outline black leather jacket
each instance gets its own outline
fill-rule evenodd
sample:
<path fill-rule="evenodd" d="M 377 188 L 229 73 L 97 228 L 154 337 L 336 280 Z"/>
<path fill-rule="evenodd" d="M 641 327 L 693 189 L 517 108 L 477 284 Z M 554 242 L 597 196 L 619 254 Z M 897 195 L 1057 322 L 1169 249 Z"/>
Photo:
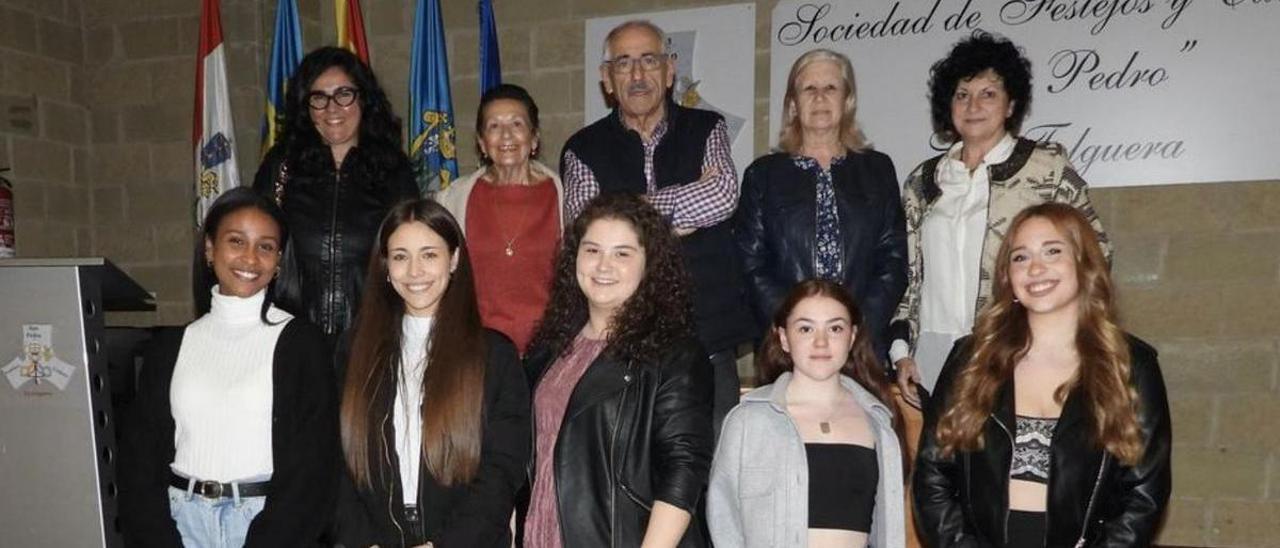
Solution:
<path fill-rule="evenodd" d="M 887 155 L 869 150 L 846 153 L 845 159 L 831 168 L 841 232 L 841 278 L 836 281 L 855 295 L 866 325 L 871 328 L 878 356 L 888 355 L 884 334 L 907 284 L 906 234 L 903 212 L 894 167 Z M 816 182 L 811 174 L 797 166 L 789 153 L 775 153 L 757 159 L 744 173 L 740 203 L 734 219 L 735 240 L 741 253 L 759 333 L 766 332 L 774 311 L 794 284 L 815 277 L 816 215 Z"/>
<path fill-rule="evenodd" d="M 369 175 L 373 170 L 365 152 L 357 146 L 349 152 L 340 170 L 336 170 L 331 162 L 317 172 L 308 172 L 302 162 L 289 159 L 282 205 L 290 230 L 291 244 L 282 263 L 278 289 L 282 307 L 306 318 L 319 327 L 332 341 L 349 326 L 358 309 L 358 302 L 369 258 L 382 218 L 395 203 L 418 195 L 408 160 L 400 154 L 402 161 L 384 176 Z M 275 184 L 285 152 L 278 146 L 268 153 L 254 179 L 254 190 L 262 195 L 275 198 Z"/>
<path fill-rule="evenodd" d="M 692 336 L 682 341 L 673 341 L 667 354 L 655 364 L 623 362 L 609 356 L 607 349 L 589 366 L 572 393 L 556 443 L 554 460 L 556 497 L 562 536 L 565 548 L 636 547 L 642 543 L 654 501 L 662 501 L 691 513 L 693 518 L 679 546 L 683 548 L 709 547 L 700 500 L 708 481 L 713 448 L 712 417 L 712 369 L 700 344 Z M 548 352 L 535 350 L 526 362 L 536 382 L 555 360 Z M 522 504 L 520 524 L 528 509 Z"/>
<path fill-rule="evenodd" d="M 1045 547 L 1105 547 L 1150 546 L 1170 494 L 1170 421 L 1166 392 L 1154 349 L 1136 337 L 1128 336 L 1132 356 L 1131 383 L 1138 393 L 1140 426 L 1146 450 L 1137 466 L 1125 466 L 1091 442 L 1088 412 L 1077 390 L 1068 395 L 1051 441 Z M 919 529 L 933 548 L 1006 546 L 1008 510 L 1008 490 L 1015 423 L 1012 381 L 1005 384 L 997 395 L 997 408 L 984 425 L 984 450 L 958 453 L 949 458 L 941 458 L 935 434 L 938 417 L 947 407 L 954 377 L 970 356 L 970 337 L 958 341 L 945 365 L 932 399 L 927 406 L 913 483 Z"/>

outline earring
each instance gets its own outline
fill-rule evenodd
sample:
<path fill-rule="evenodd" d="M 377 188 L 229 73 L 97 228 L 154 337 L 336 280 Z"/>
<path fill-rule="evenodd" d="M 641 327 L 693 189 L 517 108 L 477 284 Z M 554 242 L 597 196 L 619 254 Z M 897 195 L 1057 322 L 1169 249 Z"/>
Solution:
<path fill-rule="evenodd" d="M 387 275 L 386 278 L 387 283 L 391 283 L 391 280 L 389 275 Z"/>

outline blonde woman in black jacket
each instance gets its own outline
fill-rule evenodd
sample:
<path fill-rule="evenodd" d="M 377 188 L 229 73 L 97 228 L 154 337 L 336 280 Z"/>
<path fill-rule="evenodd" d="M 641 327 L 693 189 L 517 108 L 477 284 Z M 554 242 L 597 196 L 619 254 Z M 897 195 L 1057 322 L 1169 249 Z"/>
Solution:
<path fill-rule="evenodd" d="M 1151 545 L 1170 493 L 1170 423 L 1167 397 L 1154 349 L 1117 327 L 1106 260 L 1086 217 L 1070 204 L 1048 203 L 1030 207 L 1015 217 L 997 258 L 992 303 L 980 314 L 973 335 L 959 340 L 943 368 L 936 395 L 928 404 L 913 486 L 920 528 L 929 546 L 1063 547 Z"/>

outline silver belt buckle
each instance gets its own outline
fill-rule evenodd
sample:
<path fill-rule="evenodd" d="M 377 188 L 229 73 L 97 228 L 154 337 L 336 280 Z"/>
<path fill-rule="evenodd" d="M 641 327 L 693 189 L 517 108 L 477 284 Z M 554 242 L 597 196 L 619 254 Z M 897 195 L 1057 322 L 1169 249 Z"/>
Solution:
<path fill-rule="evenodd" d="M 223 497 L 223 484 L 215 481 L 198 481 L 196 484 L 195 492 L 207 498 L 215 499 Z"/>

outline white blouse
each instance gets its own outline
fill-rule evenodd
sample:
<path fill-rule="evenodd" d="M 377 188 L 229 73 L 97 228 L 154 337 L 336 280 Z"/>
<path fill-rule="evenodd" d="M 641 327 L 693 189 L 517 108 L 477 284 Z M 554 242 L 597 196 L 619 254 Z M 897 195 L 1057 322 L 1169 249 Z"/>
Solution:
<path fill-rule="evenodd" d="M 405 315 L 402 321 L 402 342 L 399 378 L 394 405 L 393 418 L 404 504 L 417 504 L 417 497 L 420 466 L 422 420 L 421 416 L 422 396 L 421 388 L 427 364 L 427 346 L 434 318 Z"/>
<path fill-rule="evenodd" d="M 945 360 L 954 342 L 972 330 L 979 285 L 979 275 L 988 215 L 989 191 L 989 167 L 1006 161 L 1012 154 L 1017 139 L 1007 133 L 984 157 L 982 162 L 972 172 L 966 167 L 961 157 L 962 142 L 954 144 L 938 164 L 935 179 L 942 192 L 930 209 L 920 228 L 920 234 L 924 264 L 920 308 L 920 333 L 916 348 L 915 359 L 926 389 L 932 391 Z M 907 355 L 906 341 L 895 341 L 890 355 L 894 361 Z"/>

